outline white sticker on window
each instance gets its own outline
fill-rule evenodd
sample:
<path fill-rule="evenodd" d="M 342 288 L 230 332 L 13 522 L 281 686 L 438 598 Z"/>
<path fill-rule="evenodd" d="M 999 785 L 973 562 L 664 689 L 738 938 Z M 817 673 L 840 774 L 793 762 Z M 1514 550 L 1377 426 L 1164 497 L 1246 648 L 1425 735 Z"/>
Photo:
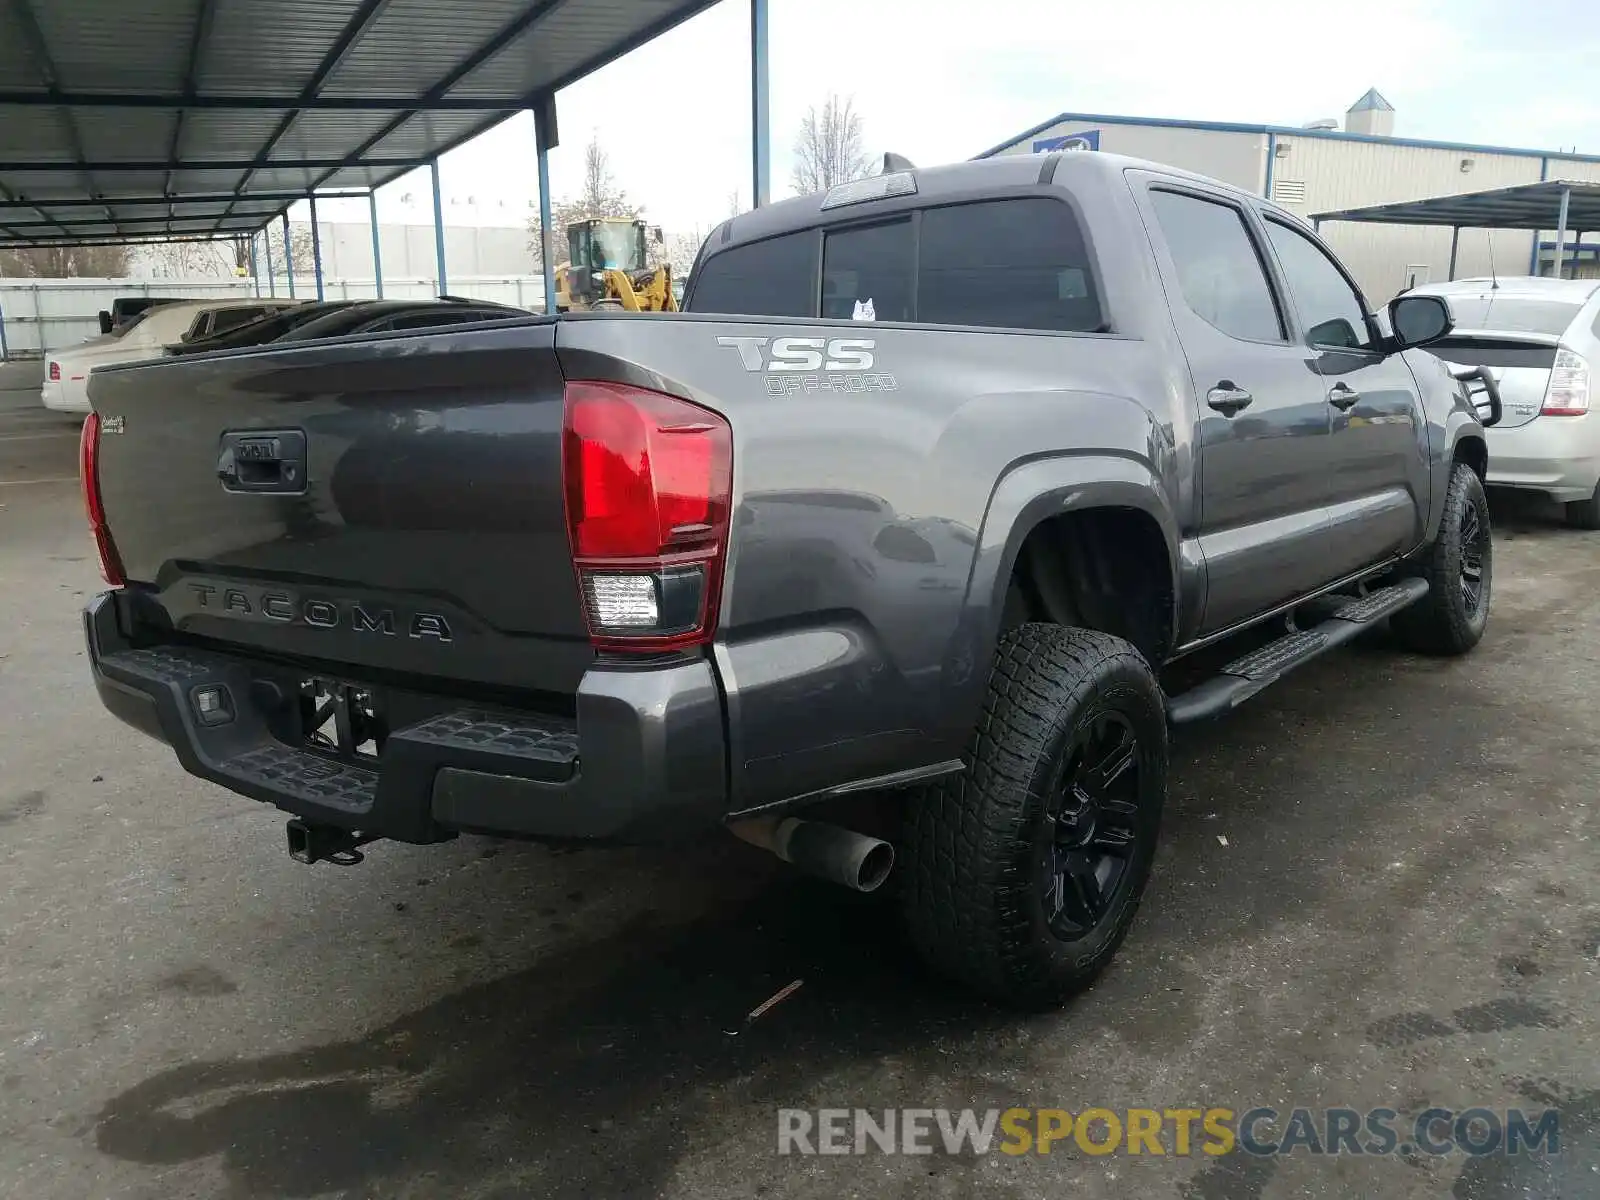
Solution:
<path fill-rule="evenodd" d="M 870 297 L 864 301 L 855 301 L 852 320 L 861 321 L 876 321 L 874 301 Z"/>

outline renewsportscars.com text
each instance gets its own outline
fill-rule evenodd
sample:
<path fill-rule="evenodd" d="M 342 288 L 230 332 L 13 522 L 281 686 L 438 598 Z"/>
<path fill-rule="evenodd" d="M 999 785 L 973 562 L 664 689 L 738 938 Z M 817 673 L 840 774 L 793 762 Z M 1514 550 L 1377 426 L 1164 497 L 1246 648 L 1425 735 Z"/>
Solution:
<path fill-rule="evenodd" d="M 779 1109 L 777 1151 L 783 1155 L 950 1154 L 1050 1154 L 1054 1148 L 1091 1155 L 1218 1156 L 1242 1152 L 1253 1155 L 1486 1155 L 1560 1151 L 1560 1115 L 1557 1109 L 1429 1108 L 1410 1116 L 1389 1108 L 1253 1108 L 1242 1111 L 1219 1107 L 1081 1109 L 1015 1107 L 1010 1109 L 866 1108 Z"/>

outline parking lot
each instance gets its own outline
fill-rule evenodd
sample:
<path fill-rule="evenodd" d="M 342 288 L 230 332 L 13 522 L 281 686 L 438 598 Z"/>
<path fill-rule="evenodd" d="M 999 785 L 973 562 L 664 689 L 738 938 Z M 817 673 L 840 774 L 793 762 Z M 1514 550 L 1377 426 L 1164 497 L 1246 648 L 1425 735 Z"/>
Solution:
<path fill-rule="evenodd" d="M 434 849 L 379 844 L 359 868 L 300 867 L 284 853 L 281 814 L 185 776 L 168 750 L 115 723 L 99 709 L 80 650 L 79 607 L 98 585 L 75 480 L 76 428 L 12 393 L 0 406 L 0 715 L 0 1195 L 54 1197 L 968 1196 L 1124 1196 L 1202 1200 L 1331 1196 L 1498 1198 L 1600 1196 L 1599 854 L 1595 799 L 1600 770 L 1600 538 L 1499 504 L 1493 617 L 1483 647 L 1462 661 L 1402 657 L 1378 637 L 1294 675 L 1230 719 L 1186 730 L 1177 742 L 1164 848 L 1135 933 L 1102 983 L 1063 1012 L 1025 1019 L 971 1002 L 927 978 L 899 948 L 884 905 L 794 878 L 752 849 L 562 851 L 469 838 Z M 1226 1107 L 1561 1108 L 1560 1156 L 1091 1157 L 1065 1142 L 1046 1156 L 791 1158 L 775 1154 L 778 1107 Z M 801 987 L 749 1025 L 744 1014 L 794 979 Z"/>

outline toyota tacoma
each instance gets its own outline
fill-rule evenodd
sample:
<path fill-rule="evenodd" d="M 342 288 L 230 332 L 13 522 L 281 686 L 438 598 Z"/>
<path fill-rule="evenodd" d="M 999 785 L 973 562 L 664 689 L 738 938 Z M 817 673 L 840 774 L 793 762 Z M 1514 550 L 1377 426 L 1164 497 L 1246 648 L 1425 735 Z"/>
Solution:
<path fill-rule="evenodd" d="M 81 454 L 88 516 L 109 583 L 84 616 L 94 678 L 112 714 L 171 745 L 187 771 L 290 813 L 289 849 L 301 861 L 355 862 L 376 838 L 427 844 L 470 832 L 553 840 L 659 840 L 731 832 L 858 890 L 889 880 L 912 942 L 938 970 L 988 995 L 1026 1007 L 1057 1003 L 1097 975 L 1129 929 L 1150 869 L 1167 785 L 1168 726 L 1223 713 L 1296 667 L 1386 621 L 1399 644 L 1429 654 L 1464 654 L 1483 636 L 1493 580 L 1484 427 L 1498 416 L 1493 380 L 1465 381 L 1422 347 L 1451 333 L 1447 300 L 1405 295 L 1375 315 L 1343 266 L 1303 222 L 1259 197 L 1189 174 L 1099 153 L 1061 153 L 892 172 L 732 218 L 700 250 L 681 315 L 577 313 L 251 348 L 95 371 Z"/>

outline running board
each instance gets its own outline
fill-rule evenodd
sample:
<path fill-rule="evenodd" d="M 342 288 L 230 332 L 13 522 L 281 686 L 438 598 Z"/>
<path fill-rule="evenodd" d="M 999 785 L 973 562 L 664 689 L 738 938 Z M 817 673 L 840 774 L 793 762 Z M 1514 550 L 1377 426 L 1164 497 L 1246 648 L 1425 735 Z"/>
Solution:
<path fill-rule="evenodd" d="M 1226 665 L 1217 676 L 1178 696 L 1169 696 L 1165 704 L 1170 724 L 1182 724 L 1208 718 L 1235 707 L 1297 667 L 1356 637 L 1377 621 L 1421 599 L 1429 589 L 1426 579 L 1408 578 L 1349 601 L 1312 629 L 1292 632 Z"/>

